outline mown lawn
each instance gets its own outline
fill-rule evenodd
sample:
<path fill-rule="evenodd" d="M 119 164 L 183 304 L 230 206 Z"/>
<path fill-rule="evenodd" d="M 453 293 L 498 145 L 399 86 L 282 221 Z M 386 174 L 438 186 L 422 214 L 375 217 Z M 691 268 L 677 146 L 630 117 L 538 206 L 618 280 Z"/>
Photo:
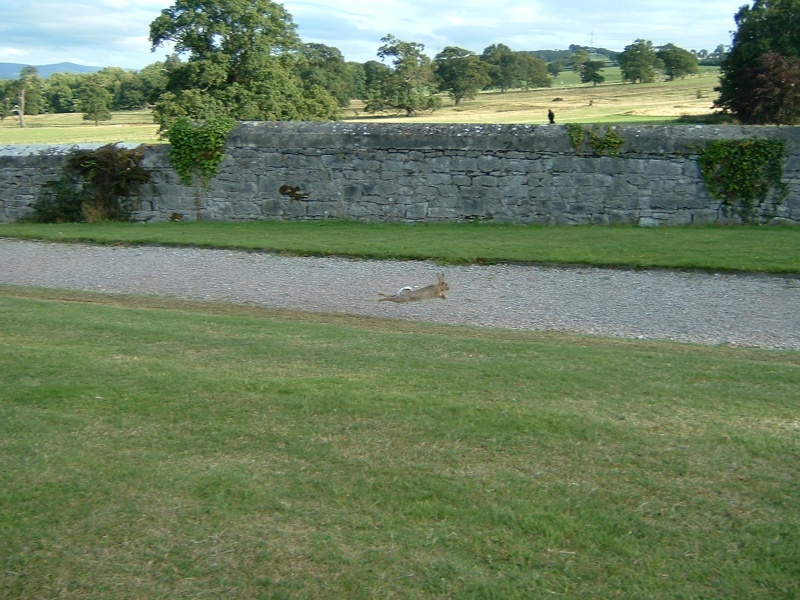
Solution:
<path fill-rule="evenodd" d="M 275 311 L 250 307 L 0 286 L 0 563 L 0 597 L 9 598 L 712 598 L 796 598 L 800 593 L 799 436 L 800 353 L 780 352 L 499 331 Z"/>
<path fill-rule="evenodd" d="M 301 255 L 336 255 L 380 259 L 427 259 L 454 264 L 511 262 L 553 264 L 573 264 L 635 268 L 666 268 L 777 273 L 800 273 L 800 228 L 787 226 L 689 227 L 644 228 L 631 226 L 535 226 L 451 224 L 371 224 L 337 221 L 312 222 L 193 222 L 144 224 L 118 223 L 37 225 L 19 223 L 0 225 L 0 236 L 57 241 L 85 241 L 95 243 L 161 244 L 250 249 Z"/>

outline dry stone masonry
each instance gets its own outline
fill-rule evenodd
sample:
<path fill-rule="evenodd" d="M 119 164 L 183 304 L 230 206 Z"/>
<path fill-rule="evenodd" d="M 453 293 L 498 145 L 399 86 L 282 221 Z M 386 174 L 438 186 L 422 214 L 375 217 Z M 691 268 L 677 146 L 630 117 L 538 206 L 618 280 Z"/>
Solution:
<path fill-rule="evenodd" d="M 564 125 L 381 124 L 281 122 L 243 122 L 229 134 L 219 175 L 206 188 L 183 186 L 167 160 L 168 147 L 158 144 L 147 149 L 143 166 L 153 172 L 153 183 L 141 187 L 136 221 L 190 220 L 349 219 L 364 221 L 443 222 L 485 221 L 554 224 L 589 224 L 635 223 L 642 225 L 712 223 L 725 219 L 719 202 L 709 196 L 700 173 L 697 156 L 711 140 L 759 138 L 786 139 L 785 179 L 789 197 L 777 208 L 773 221 L 800 224 L 800 127 L 679 126 L 616 126 L 613 131 L 624 141 L 617 155 L 599 154 L 586 142 L 576 150 Z M 0 147 L 0 222 L 11 222 L 27 215 L 43 184 L 58 177 L 70 147 Z"/>

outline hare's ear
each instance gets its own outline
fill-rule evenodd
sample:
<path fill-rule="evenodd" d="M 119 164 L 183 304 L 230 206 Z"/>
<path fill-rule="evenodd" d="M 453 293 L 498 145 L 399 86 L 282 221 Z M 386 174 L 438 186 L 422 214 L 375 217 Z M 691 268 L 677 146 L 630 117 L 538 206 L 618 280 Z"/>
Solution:
<path fill-rule="evenodd" d="M 445 277 L 443 273 L 437 273 L 437 279 L 439 283 L 444 283 L 445 281 Z"/>

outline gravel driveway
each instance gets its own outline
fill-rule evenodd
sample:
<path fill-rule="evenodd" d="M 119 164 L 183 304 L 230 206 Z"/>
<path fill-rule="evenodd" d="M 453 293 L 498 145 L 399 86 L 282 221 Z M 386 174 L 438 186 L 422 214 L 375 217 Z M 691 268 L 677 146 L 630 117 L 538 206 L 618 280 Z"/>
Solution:
<path fill-rule="evenodd" d="M 430 262 L 369 261 L 334 258 L 287 257 L 266 253 L 188 248 L 104 246 L 62 244 L 0 239 L 0 283 L 56 288 L 159 295 L 297 309 L 526 330 L 567 331 L 629 338 L 673 340 L 688 342 L 800 350 L 800 279 L 791 277 L 575 268 L 555 268 L 515 265 L 442 267 Z M 404 285 L 424 285 L 435 282 L 435 272 L 444 271 L 451 288 L 447 299 L 405 304 L 377 302 L 377 289 L 393 292 Z"/>

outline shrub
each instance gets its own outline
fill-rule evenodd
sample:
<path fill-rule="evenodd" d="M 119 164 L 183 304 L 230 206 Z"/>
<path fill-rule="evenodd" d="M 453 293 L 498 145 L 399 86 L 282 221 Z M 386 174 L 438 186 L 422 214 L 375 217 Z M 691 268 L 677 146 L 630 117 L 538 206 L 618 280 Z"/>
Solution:
<path fill-rule="evenodd" d="M 144 151 L 143 145 L 133 149 L 120 147 L 115 144 L 110 144 L 94 150 L 75 150 L 68 158 L 60 178 L 44 185 L 33 207 L 33 213 L 29 221 L 44 223 L 69 222 L 124 221 L 129 220 L 133 196 L 141 184 L 150 181 L 150 172 L 140 166 Z"/>

